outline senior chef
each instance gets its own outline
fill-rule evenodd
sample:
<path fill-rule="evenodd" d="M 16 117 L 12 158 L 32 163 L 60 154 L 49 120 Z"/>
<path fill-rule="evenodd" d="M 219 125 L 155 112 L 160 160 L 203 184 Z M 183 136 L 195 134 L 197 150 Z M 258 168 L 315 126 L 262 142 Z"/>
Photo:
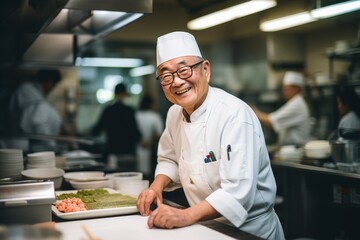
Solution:
<path fill-rule="evenodd" d="M 159 142 L 158 153 L 158 161 L 154 180 L 150 187 L 139 195 L 137 202 L 137 207 L 142 215 L 149 215 L 148 222 L 149 227 L 171 228 L 187 226 L 200 221 L 223 217 L 237 228 L 266 239 L 284 239 L 282 227 L 273 208 L 275 199 L 276 183 L 272 171 L 261 125 L 251 108 L 244 102 L 220 89 L 209 86 L 210 76 L 210 62 L 203 59 L 195 39 L 191 34 L 184 32 L 173 32 L 157 38 L 157 77 L 168 100 L 174 104 L 168 111 L 166 122 L 166 127 Z M 190 207 L 185 209 L 178 209 L 162 204 L 162 191 L 170 191 L 182 186 Z M 156 210 L 150 212 L 150 206 L 154 202 L 157 206 Z"/>
<path fill-rule="evenodd" d="M 304 85 L 304 78 L 302 74 L 298 72 L 289 71 L 285 73 L 282 86 L 282 93 L 286 103 L 274 112 L 267 114 L 252 106 L 253 109 L 261 122 L 267 126 L 272 127 L 278 136 L 278 145 L 303 145 L 310 140 L 310 112 L 307 104 L 302 94 Z"/>

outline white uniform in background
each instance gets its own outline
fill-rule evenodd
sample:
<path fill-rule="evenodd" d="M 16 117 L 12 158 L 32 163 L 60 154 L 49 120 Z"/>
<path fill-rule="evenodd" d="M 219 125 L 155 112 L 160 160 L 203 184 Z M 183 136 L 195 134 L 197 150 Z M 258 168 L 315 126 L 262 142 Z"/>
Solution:
<path fill-rule="evenodd" d="M 188 201 L 190 205 L 194 205 L 205 199 L 224 217 L 235 226 L 245 231 L 267 239 L 284 239 L 282 228 L 277 216 L 273 209 L 276 192 L 276 186 L 261 126 L 256 116 L 249 106 L 239 99 L 219 89 L 209 87 L 209 93 L 203 104 L 191 114 L 191 123 L 186 122 L 183 115 L 183 109 L 177 105 L 173 105 L 169 110 L 167 117 L 165 130 L 159 142 L 158 155 L 158 163 L 155 174 L 166 174 L 175 184 L 169 185 L 165 190 L 169 191 L 182 186 Z M 215 154 L 216 161 L 205 163 L 204 159 L 211 150 Z"/>
<path fill-rule="evenodd" d="M 341 118 L 340 123 L 339 121 L 338 129 L 360 129 L 360 119 L 356 114 L 354 111 L 351 111 L 349 112 Z"/>
<path fill-rule="evenodd" d="M 156 138 L 162 134 L 164 127 L 163 121 L 159 113 L 151 110 L 140 110 L 136 112 L 136 118 L 138 125 L 140 131 L 142 136 L 141 142 L 145 142 L 152 143 L 147 147 L 143 147 L 140 143 L 137 147 L 137 169 L 145 174 L 151 174 L 151 161 L 152 163 L 151 154 L 151 149 L 154 138 Z"/>
<path fill-rule="evenodd" d="M 269 114 L 269 118 L 272 124 L 274 130 L 278 135 L 278 141 L 280 145 L 296 145 L 294 144 L 304 145 L 310 138 L 310 115 L 308 107 L 304 98 L 300 93 L 288 101 L 281 107 L 277 110 Z"/>
<path fill-rule="evenodd" d="M 18 88 L 14 93 L 11 99 L 9 107 L 11 129 L 13 134 L 23 134 L 29 133 L 34 134 L 57 135 L 59 134 L 61 126 L 61 118 L 58 112 L 49 104 L 44 95 L 41 88 L 41 84 L 36 83 L 25 83 Z M 51 141 L 41 141 L 41 145 L 54 147 L 55 142 Z M 44 149 L 30 149 L 33 150 L 46 150 Z"/>

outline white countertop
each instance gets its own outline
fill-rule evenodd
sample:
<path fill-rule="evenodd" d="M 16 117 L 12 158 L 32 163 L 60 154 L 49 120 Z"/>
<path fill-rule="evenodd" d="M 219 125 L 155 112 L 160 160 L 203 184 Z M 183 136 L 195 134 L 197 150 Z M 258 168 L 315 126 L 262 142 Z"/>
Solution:
<path fill-rule="evenodd" d="M 75 240 L 88 239 L 88 238 L 82 226 L 85 225 L 91 232 L 93 236 L 102 240 L 120 239 L 133 240 L 155 240 L 182 240 L 186 239 L 207 240 L 222 240 L 235 239 L 228 236 L 207 227 L 197 224 L 183 228 L 169 229 L 148 229 L 147 222 L 148 217 L 144 217 L 140 215 L 128 215 L 130 216 L 125 216 L 102 218 L 87 220 L 70 221 L 66 222 L 56 223 L 56 229 L 63 233 L 63 240 Z"/>

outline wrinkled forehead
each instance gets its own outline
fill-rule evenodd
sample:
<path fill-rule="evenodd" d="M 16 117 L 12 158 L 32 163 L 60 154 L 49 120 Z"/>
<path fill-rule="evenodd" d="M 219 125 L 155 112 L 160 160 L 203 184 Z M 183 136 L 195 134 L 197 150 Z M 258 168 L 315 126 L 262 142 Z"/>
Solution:
<path fill-rule="evenodd" d="M 157 75 L 164 73 L 164 72 L 175 71 L 179 68 L 183 66 L 189 65 L 193 64 L 194 60 L 198 58 L 199 57 L 193 56 L 185 56 L 181 57 L 175 58 L 165 62 L 158 66 L 156 71 L 157 73 Z"/>

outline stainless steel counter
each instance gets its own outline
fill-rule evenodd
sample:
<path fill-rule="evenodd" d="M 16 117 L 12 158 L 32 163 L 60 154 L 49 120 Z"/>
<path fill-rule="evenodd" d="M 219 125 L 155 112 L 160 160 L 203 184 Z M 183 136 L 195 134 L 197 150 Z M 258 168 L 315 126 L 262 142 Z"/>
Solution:
<path fill-rule="evenodd" d="M 313 173 L 325 175 L 330 176 L 345 178 L 355 180 L 360 180 L 360 174 L 356 173 L 351 173 L 342 171 L 337 169 L 333 169 L 322 167 L 305 164 L 280 160 L 273 160 L 272 163 L 273 168 L 281 168 L 295 170 L 303 171 L 305 173 Z"/>
<path fill-rule="evenodd" d="M 283 226 L 286 238 L 289 239 L 300 238 L 329 239 L 360 239 L 360 234 L 356 223 L 360 215 L 360 174 L 341 171 L 337 169 L 332 169 L 300 163 L 297 163 L 288 161 L 272 160 L 272 167 L 276 180 L 278 188 L 277 195 L 282 197 L 283 201 L 275 207 Z"/>

